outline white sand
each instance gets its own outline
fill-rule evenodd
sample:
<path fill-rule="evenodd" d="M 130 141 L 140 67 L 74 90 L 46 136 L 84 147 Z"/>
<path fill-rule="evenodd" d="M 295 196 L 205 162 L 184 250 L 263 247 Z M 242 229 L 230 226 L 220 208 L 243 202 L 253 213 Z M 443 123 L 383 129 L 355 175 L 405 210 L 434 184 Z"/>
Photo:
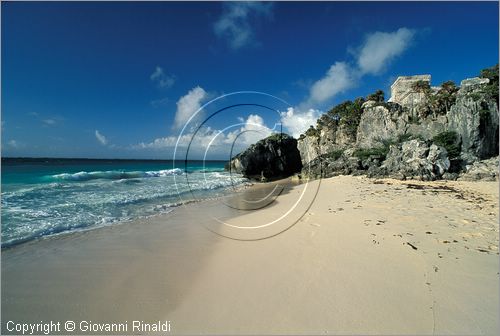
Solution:
<path fill-rule="evenodd" d="M 274 225 L 257 230 L 239 229 L 214 224 L 213 216 L 230 225 L 245 227 L 262 225 L 278 218 L 296 202 L 305 185 L 284 191 L 271 206 L 257 211 L 236 211 L 216 201 L 193 204 L 165 216 L 18 246 L 2 253 L 2 322 L 12 319 L 20 321 L 55 320 L 89 320 L 102 322 L 170 319 L 173 334 L 299 334 L 497 334 L 499 330 L 498 187 L 497 182 L 412 182 L 385 180 L 377 181 L 360 177 L 345 176 L 323 180 L 312 206 L 308 209 L 319 181 L 313 181 L 294 211 Z M 305 215 L 286 231 L 271 238 L 253 241 L 233 240 L 213 234 L 206 227 L 234 238 L 260 238 L 280 232 L 295 222 L 306 210 Z M 407 184 L 429 186 L 424 189 L 407 188 Z M 428 188 L 447 186 L 454 190 Z"/>

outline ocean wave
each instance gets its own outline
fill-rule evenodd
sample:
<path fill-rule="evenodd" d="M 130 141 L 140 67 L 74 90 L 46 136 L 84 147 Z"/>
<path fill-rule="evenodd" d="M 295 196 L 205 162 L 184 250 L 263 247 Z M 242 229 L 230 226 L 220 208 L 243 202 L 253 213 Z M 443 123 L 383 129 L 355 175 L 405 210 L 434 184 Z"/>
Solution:
<path fill-rule="evenodd" d="M 209 198 L 222 196 L 232 186 L 246 184 L 248 180 L 240 176 L 221 171 L 217 172 L 192 172 L 186 175 L 181 169 L 127 172 L 117 171 L 96 171 L 48 175 L 42 184 L 34 185 L 12 186 L 10 190 L 2 190 L 1 206 L 2 239 L 1 247 L 6 247 L 46 236 L 106 226 L 125 221 L 168 213 L 180 205 Z M 174 178 L 155 179 L 162 176 L 173 176 L 183 174 L 181 178 Z"/>
<path fill-rule="evenodd" d="M 139 178 L 156 177 L 161 177 L 177 175 L 182 175 L 183 171 L 178 168 L 173 168 L 175 169 L 170 169 L 154 171 L 133 171 L 129 172 L 123 171 L 95 171 L 87 172 L 83 171 L 75 173 L 65 173 L 49 176 L 55 180 L 72 181 L 86 181 L 98 179 L 118 180 L 135 179 Z"/>

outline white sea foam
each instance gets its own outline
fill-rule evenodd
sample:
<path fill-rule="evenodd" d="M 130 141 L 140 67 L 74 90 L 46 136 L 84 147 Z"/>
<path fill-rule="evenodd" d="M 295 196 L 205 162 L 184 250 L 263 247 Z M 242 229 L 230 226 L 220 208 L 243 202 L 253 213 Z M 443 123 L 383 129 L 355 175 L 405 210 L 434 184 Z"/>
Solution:
<path fill-rule="evenodd" d="M 120 171 L 95 171 L 50 175 L 44 183 L 28 184 L 2 191 L 2 246 L 8 246 L 45 236 L 100 227 L 138 218 L 143 218 L 167 213 L 179 205 L 196 200 L 216 197 L 233 185 L 243 185 L 248 181 L 240 176 L 217 170 L 195 171 L 185 175 L 182 169 L 174 169 L 126 172 Z"/>
<path fill-rule="evenodd" d="M 159 177 L 175 175 L 179 175 L 184 174 L 182 170 L 178 168 L 163 170 L 155 171 L 145 171 L 147 172 L 139 171 L 95 171 L 87 172 L 83 171 L 75 173 L 65 173 L 53 175 L 51 177 L 56 180 L 73 181 L 85 181 L 97 179 L 103 179 L 118 180 L 138 178 L 153 177 Z"/>

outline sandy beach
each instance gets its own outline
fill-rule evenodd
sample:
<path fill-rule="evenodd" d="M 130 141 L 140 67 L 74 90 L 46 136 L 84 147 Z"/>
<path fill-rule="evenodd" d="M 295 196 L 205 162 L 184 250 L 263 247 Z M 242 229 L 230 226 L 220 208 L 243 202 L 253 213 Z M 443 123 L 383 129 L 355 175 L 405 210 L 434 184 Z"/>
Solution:
<path fill-rule="evenodd" d="M 147 334 L 132 330 L 131 320 L 149 322 L 170 321 L 172 334 L 497 334 L 499 330 L 498 182 L 428 182 L 368 179 L 364 177 L 341 176 L 298 185 L 286 184 L 275 190 L 270 184 L 253 194 L 253 210 L 240 208 L 238 199 L 213 200 L 189 204 L 169 214 L 94 230 L 40 240 L 2 250 L 2 334 L 14 333 L 6 329 L 6 322 L 75 321 L 91 321 L 96 324 L 125 322 L 129 324 L 127 334 Z M 79 330 L 78 334 L 109 334 L 105 332 Z"/>

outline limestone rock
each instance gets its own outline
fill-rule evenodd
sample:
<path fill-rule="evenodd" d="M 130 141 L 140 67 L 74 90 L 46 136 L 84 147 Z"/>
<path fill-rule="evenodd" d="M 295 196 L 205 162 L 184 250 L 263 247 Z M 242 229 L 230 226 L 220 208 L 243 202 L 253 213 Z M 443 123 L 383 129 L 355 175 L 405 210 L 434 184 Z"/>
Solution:
<path fill-rule="evenodd" d="M 299 151 L 301 159 L 302 164 L 304 165 L 308 162 L 312 161 L 320 155 L 321 155 L 321 151 L 319 143 L 320 143 L 320 137 L 316 136 L 306 136 L 299 139 L 297 143 L 297 147 Z"/>
<path fill-rule="evenodd" d="M 408 117 L 404 112 L 400 105 L 393 103 L 384 103 L 386 104 L 370 105 L 364 105 L 366 106 L 361 117 L 357 132 L 356 141 L 356 146 L 362 148 L 372 148 L 380 145 L 381 141 L 393 139 L 406 132 L 408 124 Z"/>
<path fill-rule="evenodd" d="M 459 176 L 457 180 L 470 181 L 482 180 L 491 181 L 498 181 L 499 177 L 499 158 L 498 156 L 486 160 L 478 161 L 466 166 L 466 171 Z"/>
<path fill-rule="evenodd" d="M 352 124 L 348 132 L 345 125 L 340 119 L 329 122 L 319 122 L 314 132 L 300 138 L 298 144 L 303 166 L 302 174 L 311 177 L 326 177 L 341 174 L 366 174 L 370 176 L 390 176 L 403 179 L 412 178 L 431 180 L 442 178 L 456 180 L 462 170 L 471 170 L 471 174 L 466 173 L 460 178 L 476 178 L 467 176 L 491 176 L 490 172 L 484 172 L 484 165 L 476 167 L 472 163 L 498 155 L 499 145 L 499 115 L 498 104 L 494 89 L 486 78 L 473 78 L 462 80 L 459 91 L 453 91 L 453 99 L 449 99 L 449 105 L 443 105 L 443 99 L 447 99 L 446 92 L 441 92 L 438 87 L 430 87 L 430 75 L 399 77 L 391 87 L 392 98 L 387 103 L 370 100 L 364 102 L 361 107 L 360 119 L 354 134 Z M 445 148 L 432 144 L 434 138 L 440 134 L 439 140 L 447 138 L 445 132 L 451 131 L 457 134 L 457 139 L 453 147 L 445 141 L 436 141 L 450 149 L 453 156 L 451 163 Z M 365 157 L 361 160 L 353 155 L 354 151 L 361 149 L 361 153 L 385 153 L 388 145 L 392 144 L 387 155 L 383 157 Z M 422 85 L 422 92 L 417 92 L 413 86 L 417 81 L 422 81 L 429 86 Z M 340 156 L 335 155 L 340 149 L 344 153 Z M 428 100 L 430 95 L 434 95 L 434 99 Z"/>
<path fill-rule="evenodd" d="M 411 140 L 398 145 L 391 145 L 388 155 L 381 167 L 381 171 L 390 176 L 397 175 L 401 175 L 408 179 L 431 180 L 435 180 L 441 178 L 448 170 L 450 166 L 450 162 L 447 155 L 446 149 L 433 144 L 429 146 L 427 142 L 419 140 Z"/>
<path fill-rule="evenodd" d="M 303 165 L 313 160 L 319 156 L 327 154 L 333 151 L 340 150 L 352 145 L 355 142 L 355 138 L 351 135 L 343 125 L 326 128 L 321 128 L 318 135 L 311 135 L 299 138 L 298 143 L 298 147 Z"/>
<path fill-rule="evenodd" d="M 225 168 L 242 174 L 246 177 L 257 179 L 259 180 L 264 179 L 268 180 L 290 176 L 300 171 L 302 167 L 300 154 L 297 148 L 297 140 L 286 134 L 274 134 L 252 145 L 247 149 L 233 158 Z"/>
<path fill-rule="evenodd" d="M 498 148 L 499 144 L 498 137 L 499 122 L 498 109 L 496 102 L 490 99 L 481 91 L 481 85 L 488 82 L 483 79 L 470 79 L 461 82 L 466 85 L 461 87 L 458 93 L 456 103 L 452 106 L 448 115 L 448 129 L 457 133 L 460 138 L 462 145 L 462 152 L 461 157 L 467 165 L 475 161 L 482 159 L 488 158 L 494 155 L 498 155 Z"/>
<path fill-rule="evenodd" d="M 344 153 L 342 156 L 336 159 L 328 156 L 329 155 L 321 155 L 305 165 L 302 169 L 301 174 L 304 177 L 312 179 L 319 178 L 325 178 L 340 175 L 359 174 L 361 167 L 361 163 L 359 159 Z"/>

